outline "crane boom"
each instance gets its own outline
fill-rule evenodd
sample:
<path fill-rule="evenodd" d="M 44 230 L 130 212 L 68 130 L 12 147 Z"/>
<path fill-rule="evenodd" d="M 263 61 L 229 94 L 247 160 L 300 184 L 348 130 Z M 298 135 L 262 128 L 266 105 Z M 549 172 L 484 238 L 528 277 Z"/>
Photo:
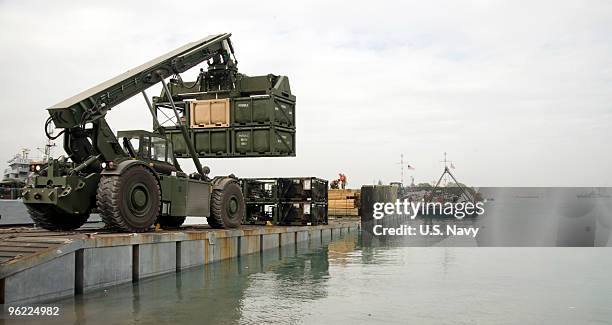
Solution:
<path fill-rule="evenodd" d="M 29 166 L 33 173 L 22 193 L 23 200 L 33 220 L 40 226 L 49 230 L 73 230 L 83 225 L 91 213 L 98 213 L 108 228 L 122 231 L 137 232 L 148 231 L 154 223 L 168 229 L 179 227 L 187 216 L 207 217 L 210 227 L 234 228 L 239 226 L 246 213 L 246 207 L 240 186 L 233 175 L 209 178 L 210 169 L 201 165 L 195 145 L 197 126 L 191 123 L 192 102 L 212 102 L 209 96 L 223 96 L 224 110 L 229 114 L 230 100 L 241 100 L 249 105 L 262 104 L 265 112 L 274 112 L 285 108 L 288 113 L 282 121 L 279 114 L 285 114 L 285 110 L 269 117 L 269 132 L 282 125 L 295 125 L 293 112 L 295 100 L 286 77 L 273 75 L 249 77 L 239 73 L 229 32 L 210 36 L 188 44 L 128 71 L 50 107 L 45 132 L 51 140 L 63 135 L 63 147 L 68 156 L 50 160 L 46 163 Z M 142 130 L 124 130 L 115 134 L 106 120 L 106 115 L 111 109 L 139 93 L 143 95 L 153 119 L 154 132 Z M 181 141 L 187 146 L 188 157 L 192 159 L 198 172 L 187 175 L 179 166 L 175 148 Z M 183 82 L 180 74 L 205 62 L 208 69 L 201 68 L 196 82 Z M 159 82 L 163 86 L 162 103 L 158 97 L 151 102 L 144 91 Z M 287 141 L 275 133 L 276 138 L 267 138 L 271 152 L 276 152 L 272 143 Z M 48 127 L 52 122 L 61 131 L 53 136 Z M 168 119 L 159 124 L 157 113 L 161 113 Z M 165 109 L 173 109 L 173 117 L 166 116 Z M 166 122 L 173 122 L 177 127 L 167 127 Z M 253 133 L 261 129 L 252 126 Z M 293 130 L 283 131 L 291 136 Z M 179 130 L 183 139 L 177 137 Z"/>
<path fill-rule="evenodd" d="M 57 128 L 70 128 L 78 126 L 86 122 L 90 122 L 103 116 L 109 109 L 138 94 L 171 75 L 184 72 L 198 64 L 211 58 L 224 48 L 223 41 L 228 40 L 231 34 L 225 32 L 224 34 L 212 35 L 195 42 L 190 43 L 139 66 L 52 106 L 48 110 Z"/>
<path fill-rule="evenodd" d="M 160 82 L 164 83 L 165 78 L 184 72 L 205 61 L 211 60 L 226 66 L 233 66 L 234 70 L 225 69 L 222 71 L 235 71 L 235 63 L 231 58 L 233 51 L 230 39 L 231 33 L 224 33 L 206 37 L 198 41 L 187 44 L 89 89 L 48 108 L 50 116 L 46 123 L 53 121 L 56 128 L 64 129 L 64 149 L 73 162 L 87 165 L 96 160 L 105 161 L 126 159 L 127 155 L 120 145 L 104 118 L 107 112 L 114 107 Z M 199 173 L 203 171 L 194 150 L 190 150 Z M 92 124 L 92 128 L 86 129 L 88 123 Z M 187 131 L 182 130 L 185 137 Z"/>

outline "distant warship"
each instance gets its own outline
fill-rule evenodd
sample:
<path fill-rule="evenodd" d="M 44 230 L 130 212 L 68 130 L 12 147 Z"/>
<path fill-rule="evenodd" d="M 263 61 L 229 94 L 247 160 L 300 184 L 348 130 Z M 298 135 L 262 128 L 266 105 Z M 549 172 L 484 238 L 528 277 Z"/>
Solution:
<path fill-rule="evenodd" d="M 23 149 L 7 161 L 8 166 L 4 171 L 2 180 L 0 183 L 0 199 L 9 200 L 14 200 L 19 198 L 21 188 L 24 187 L 30 172 L 30 166 L 33 161 L 28 157 L 30 150 L 28 149 Z"/>

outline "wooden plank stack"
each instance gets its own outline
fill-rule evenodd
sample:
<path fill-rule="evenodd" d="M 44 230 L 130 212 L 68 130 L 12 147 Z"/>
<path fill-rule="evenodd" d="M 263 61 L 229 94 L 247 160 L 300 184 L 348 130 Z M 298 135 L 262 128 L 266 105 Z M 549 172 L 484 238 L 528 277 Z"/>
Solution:
<path fill-rule="evenodd" d="M 350 189 L 328 189 L 328 215 L 336 217 L 355 217 L 359 216 L 360 194 L 360 190 Z"/>

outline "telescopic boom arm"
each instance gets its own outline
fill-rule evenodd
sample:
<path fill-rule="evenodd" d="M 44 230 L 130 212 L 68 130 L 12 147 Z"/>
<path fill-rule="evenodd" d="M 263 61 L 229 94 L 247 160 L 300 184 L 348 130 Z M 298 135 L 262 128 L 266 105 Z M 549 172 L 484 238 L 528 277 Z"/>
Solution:
<path fill-rule="evenodd" d="M 107 112 L 114 107 L 154 85 L 166 78 L 186 71 L 203 62 L 211 59 L 215 62 L 231 63 L 230 55 L 234 55 L 230 39 L 231 34 L 225 33 L 210 36 L 188 44 L 148 62 L 48 108 L 50 117 L 47 123 L 53 122 L 57 128 L 62 128 L 64 135 L 64 148 L 69 157 L 77 164 L 81 164 L 89 160 L 92 156 L 96 156 L 103 161 L 108 161 L 127 157 L 104 118 Z M 88 123 L 92 123 L 92 128 L 86 129 Z"/>

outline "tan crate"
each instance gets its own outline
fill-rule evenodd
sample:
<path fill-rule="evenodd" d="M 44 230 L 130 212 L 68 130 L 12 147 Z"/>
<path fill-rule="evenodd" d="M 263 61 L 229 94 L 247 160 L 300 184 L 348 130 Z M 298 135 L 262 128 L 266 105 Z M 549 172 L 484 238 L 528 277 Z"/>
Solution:
<path fill-rule="evenodd" d="M 200 100 L 191 102 L 190 107 L 190 128 L 205 128 L 224 127 L 228 127 L 230 122 L 230 99 L 215 99 L 213 100 Z"/>

